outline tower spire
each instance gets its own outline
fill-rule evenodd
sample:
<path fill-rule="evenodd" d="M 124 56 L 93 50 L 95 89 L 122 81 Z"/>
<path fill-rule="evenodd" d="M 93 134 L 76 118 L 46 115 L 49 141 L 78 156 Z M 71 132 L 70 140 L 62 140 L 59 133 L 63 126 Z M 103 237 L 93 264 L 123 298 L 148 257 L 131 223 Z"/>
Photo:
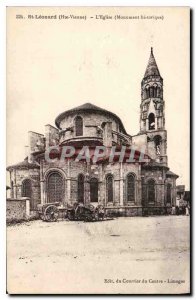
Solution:
<path fill-rule="evenodd" d="M 150 55 L 144 77 L 141 83 L 141 93 L 140 116 L 140 133 L 145 133 L 147 136 L 147 147 L 149 156 L 157 161 L 163 165 L 167 166 L 167 143 L 166 145 L 167 137 L 167 133 L 165 129 L 165 108 L 163 96 L 163 80 L 160 74 L 153 52 L 153 46 L 150 49 Z"/>
<path fill-rule="evenodd" d="M 153 51 L 153 47 L 151 47 L 151 51 L 150 56 L 147 67 L 145 73 L 144 78 L 149 77 L 147 76 L 157 75 L 155 76 L 160 76 L 160 74 L 156 61 L 154 57 Z"/>
<path fill-rule="evenodd" d="M 141 99 L 142 97 L 140 123 L 141 131 L 149 131 L 153 130 L 164 129 L 165 120 L 164 113 L 163 87 L 163 80 L 160 75 L 159 71 L 153 52 L 153 47 L 151 47 L 150 53 L 150 57 L 148 62 L 144 77 L 141 83 Z"/>

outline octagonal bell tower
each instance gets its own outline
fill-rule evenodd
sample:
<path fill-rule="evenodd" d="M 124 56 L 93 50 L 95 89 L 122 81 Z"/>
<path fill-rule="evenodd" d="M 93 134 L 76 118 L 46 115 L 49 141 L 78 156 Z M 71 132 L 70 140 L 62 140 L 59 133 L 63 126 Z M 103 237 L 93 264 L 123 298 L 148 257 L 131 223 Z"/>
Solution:
<path fill-rule="evenodd" d="M 167 165 L 167 133 L 165 129 L 165 106 L 163 98 L 163 80 L 160 74 L 153 52 L 153 48 L 151 48 L 150 58 L 149 59 L 145 74 L 141 83 L 141 94 L 140 117 L 140 133 L 147 133 L 147 146 L 148 154 L 154 159 L 158 162 L 164 165 Z"/>

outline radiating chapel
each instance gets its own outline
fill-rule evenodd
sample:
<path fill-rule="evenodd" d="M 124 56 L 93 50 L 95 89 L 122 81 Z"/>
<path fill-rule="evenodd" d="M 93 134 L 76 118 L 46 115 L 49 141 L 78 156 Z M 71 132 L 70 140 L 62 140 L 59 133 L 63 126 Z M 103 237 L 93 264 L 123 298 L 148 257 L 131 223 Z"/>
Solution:
<path fill-rule="evenodd" d="M 7 167 L 10 174 L 11 198 L 18 199 L 29 196 L 31 211 L 36 210 L 39 203 L 59 202 L 64 206 L 76 202 L 98 204 L 103 204 L 106 209 L 120 212 L 124 215 L 142 215 L 144 211 L 155 213 L 161 213 L 167 208 L 175 205 L 176 197 L 176 180 L 178 176 L 169 169 L 167 155 L 167 132 L 165 128 L 165 105 L 163 89 L 163 79 L 160 74 L 152 49 L 144 76 L 141 83 L 140 124 L 139 134 L 133 135 L 127 132 L 120 118 L 112 112 L 88 103 L 82 105 L 66 111 L 58 115 L 55 121 L 55 126 L 45 124 L 45 134 L 29 131 L 28 156 L 20 163 Z M 93 149 L 98 145 L 109 148 L 115 145 L 120 147 L 124 144 L 127 148 L 144 149 L 148 158 L 145 162 L 137 160 L 132 162 L 114 160 L 111 164 L 108 159 L 103 159 L 95 164 L 85 161 L 76 161 L 74 157 L 62 161 L 58 159 L 51 162 L 45 160 L 45 153 L 49 147 L 57 145 L 61 147 L 68 145 L 72 145 L 78 149 L 85 145 Z"/>

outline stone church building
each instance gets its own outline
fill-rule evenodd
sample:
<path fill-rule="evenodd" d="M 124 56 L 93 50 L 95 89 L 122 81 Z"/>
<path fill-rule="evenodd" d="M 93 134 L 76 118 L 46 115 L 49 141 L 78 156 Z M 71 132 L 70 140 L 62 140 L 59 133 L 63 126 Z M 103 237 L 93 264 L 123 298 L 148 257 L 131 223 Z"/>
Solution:
<path fill-rule="evenodd" d="M 116 210 L 123 215 L 141 215 L 145 212 L 150 213 L 162 213 L 176 203 L 176 180 L 178 176 L 169 170 L 167 159 L 167 132 L 165 128 L 165 103 L 163 95 L 163 80 L 161 76 L 151 47 L 150 56 L 144 76 L 141 83 L 140 126 L 140 132 L 136 135 L 130 135 L 125 129 L 121 120 L 116 114 L 89 103 L 77 107 L 66 111 L 56 117 L 55 126 L 45 125 L 45 134 L 29 131 L 28 155 L 23 162 L 7 167 L 10 174 L 11 197 L 15 199 L 21 199 L 21 197 L 29 197 L 31 210 L 36 210 L 37 205 L 52 202 L 59 202 L 64 206 L 76 202 L 99 204 L 103 204 L 108 211 Z M 85 145 L 93 149 L 97 146 L 104 146 L 110 149 L 113 145 L 120 147 L 124 145 L 129 149 L 144 149 L 148 158 L 145 162 L 137 160 L 132 162 L 121 162 L 117 160 L 111 163 L 107 159 L 103 159 L 96 163 L 81 161 L 76 161 L 74 157 L 68 159 L 49 161 L 45 160 L 45 153 L 49 147 L 58 145 L 60 147 L 67 145 L 72 145 L 78 149 Z"/>

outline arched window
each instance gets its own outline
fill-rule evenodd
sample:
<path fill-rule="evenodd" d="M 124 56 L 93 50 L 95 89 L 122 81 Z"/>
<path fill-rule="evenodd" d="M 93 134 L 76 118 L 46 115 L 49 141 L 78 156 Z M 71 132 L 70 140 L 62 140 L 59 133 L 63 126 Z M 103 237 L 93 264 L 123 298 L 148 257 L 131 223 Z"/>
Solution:
<path fill-rule="evenodd" d="M 82 136 L 83 134 L 83 121 L 82 117 L 78 116 L 75 118 L 75 132 L 76 136 Z"/>
<path fill-rule="evenodd" d="M 83 203 L 84 203 L 84 176 L 83 174 L 79 174 L 78 177 L 78 202 Z"/>
<path fill-rule="evenodd" d="M 159 86 L 157 89 L 157 97 L 161 97 L 161 90 Z"/>
<path fill-rule="evenodd" d="M 153 179 L 149 179 L 151 180 L 148 180 L 147 185 L 147 193 L 148 205 L 154 205 L 155 203 L 155 181 Z"/>
<path fill-rule="evenodd" d="M 154 91 L 153 93 L 154 88 L 152 87 L 150 87 L 150 97 L 151 99 L 154 95 Z"/>
<path fill-rule="evenodd" d="M 172 202 L 171 199 L 172 201 L 171 193 L 172 187 L 170 183 L 168 183 L 167 186 L 167 204 L 170 204 L 171 206 Z"/>
<path fill-rule="evenodd" d="M 130 202 L 135 202 L 135 178 L 134 174 L 131 174 L 131 173 L 127 175 L 127 201 Z"/>
<path fill-rule="evenodd" d="M 147 100 L 150 96 L 149 89 L 149 87 L 146 87 L 146 98 Z"/>
<path fill-rule="evenodd" d="M 103 130 L 105 128 L 106 122 L 102 122 L 101 127 Z"/>
<path fill-rule="evenodd" d="M 149 125 L 149 130 L 154 130 L 155 128 L 155 115 L 152 113 L 150 113 L 148 117 Z"/>
<path fill-rule="evenodd" d="M 155 99 L 157 96 L 157 86 L 155 86 L 153 88 L 154 92 L 153 95 Z"/>
<path fill-rule="evenodd" d="M 110 173 L 108 176 L 107 174 L 106 181 L 106 194 L 107 202 L 113 202 L 113 177 Z"/>
<path fill-rule="evenodd" d="M 48 175 L 47 180 L 47 201 L 48 203 L 57 202 L 61 202 L 63 201 L 65 192 L 64 179 L 60 172 L 56 171 L 53 171 Z"/>
<path fill-rule="evenodd" d="M 154 138 L 155 147 L 156 151 L 156 154 L 159 155 L 161 154 L 161 143 L 162 139 L 160 135 L 156 135 Z"/>
<path fill-rule="evenodd" d="M 22 197 L 27 197 L 31 198 L 31 192 L 32 194 L 31 185 L 31 180 L 29 179 L 25 179 L 22 183 Z"/>
<path fill-rule="evenodd" d="M 91 202 L 98 202 L 98 179 L 96 178 L 91 178 L 90 183 L 90 198 Z"/>

